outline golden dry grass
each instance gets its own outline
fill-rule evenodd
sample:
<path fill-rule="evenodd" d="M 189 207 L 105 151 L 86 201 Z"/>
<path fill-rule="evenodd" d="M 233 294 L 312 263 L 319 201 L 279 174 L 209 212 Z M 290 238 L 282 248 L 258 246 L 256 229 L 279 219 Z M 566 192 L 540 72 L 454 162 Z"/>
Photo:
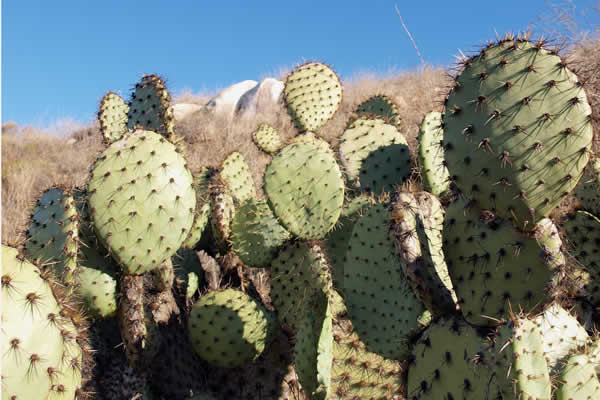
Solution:
<path fill-rule="evenodd" d="M 6 243 L 21 240 L 27 225 L 29 211 L 42 191 L 54 185 L 71 187 L 85 184 L 90 166 L 103 147 L 98 129 L 94 126 L 80 130 L 71 136 L 78 140 L 73 144 L 67 144 L 68 138 L 53 137 L 34 132 L 2 135 L 2 241 Z M 442 101 L 446 93 L 449 82 L 447 71 L 442 68 L 429 67 L 387 76 L 368 75 L 364 74 L 344 83 L 343 103 L 336 114 L 319 133 L 334 146 L 357 105 L 373 94 L 386 94 L 398 104 L 404 124 L 402 129 L 413 152 L 416 148 L 417 125 L 428 111 L 442 109 Z M 263 122 L 271 124 L 287 140 L 297 133 L 284 107 L 282 103 L 274 107 L 257 109 L 256 119 L 231 119 L 199 112 L 177 122 L 176 130 L 186 141 L 188 162 L 194 172 L 202 166 L 217 167 L 230 152 L 237 151 L 243 154 L 251 168 L 258 188 L 262 186 L 262 173 L 270 158 L 255 147 L 251 139 L 252 132 Z M 587 91 L 594 109 L 596 140 L 594 148 L 597 153 L 600 149 L 600 141 L 598 135 L 600 131 L 600 38 L 581 43 L 570 55 L 587 85 Z M 179 95 L 174 101 L 188 103 L 205 104 L 209 97 L 207 94 L 194 95 L 190 91 Z"/>

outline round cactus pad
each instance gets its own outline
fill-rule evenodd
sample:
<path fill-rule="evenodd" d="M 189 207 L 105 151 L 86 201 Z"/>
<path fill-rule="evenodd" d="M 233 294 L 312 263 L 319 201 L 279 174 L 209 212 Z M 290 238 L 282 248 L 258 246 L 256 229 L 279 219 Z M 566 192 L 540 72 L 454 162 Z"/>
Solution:
<path fill-rule="evenodd" d="M 128 116 L 129 107 L 121 97 L 115 93 L 109 91 L 102 99 L 98 114 L 98 118 L 100 125 L 100 129 L 106 142 L 111 143 L 122 138 L 123 135 L 127 132 Z"/>
<path fill-rule="evenodd" d="M 167 138 L 171 138 L 174 134 L 174 129 L 175 121 L 172 108 L 170 105 L 170 96 L 162 79 L 155 75 L 144 75 L 140 83 L 136 84 L 129 107 L 128 120 L 128 128 L 133 131 L 138 127 L 159 133 Z"/>
<path fill-rule="evenodd" d="M 373 115 L 384 120 L 389 123 L 398 126 L 402 123 L 397 107 L 391 99 L 384 95 L 377 95 L 369 98 L 363 102 L 357 107 L 356 114 L 360 117 Z"/>
<path fill-rule="evenodd" d="M 185 159 L 176 151 L 174 146 L 157 133 L 146 131 L 136 131 L 108 147 L 95 163 L 91 175 L 88 188 L 91 219 L 99 237 L 127 274 L 141 274 L 157 267 L 174 254 L 186 238 L 194 220 L 195 203 L 196 197 L 192 184 L 192 176 L 186 166 Z"/>
<path fill-rule="evenodd" d="M 240 203 L 250 198 L 256 197 L 256 191 L 254 182 L 249 168 L 242 154 L 238 152 L 231 152 L 223 162 L 220 174 L 221 178 L 226 184 L 235 200 L 236 200 Z"/>
<path fill-rule="evenodd" d="M 284 93 L 288 111 L 297 127 L 302 131 L 315 131 L 322 127 L 336 112 L 341 102 L 342 94 L 342 87 L 338 77 L 330 67 L 318 62 L 312 62 L 299 67 L 289 75 L 285 83 Z"/>
<path fill-rule="evenodd" d="M 340 169 L 334 157 L 330 152 L 322 150 L 316 145 L 308 143 L 295 143 L 285 147 L 275 156 L 265 170 L 264 185 L 264 190 L 268 197 L 269 204 L 285 228 L 291 233 L 302 239 L 320 239 L 336 224 L 341 212 L 344 198 L 344 183 Z"/>
<path fill-rule="evenodd" d="M 452 179 L 465 196 L 477 202 L 480 208 L 495 211 L 499 216 L 514 220 L 520 229 L 532 229 L 539 220 L 549 215 L 577 184 L 588 161 L 592 140 L 591 109 L 582 86 L 560 57 L 538 45 L 522 40 L 508 40 L 487 47 L 473 57 L 464 61 L 463 71 L 457 76 L 454 88 L 447 97 L 444 121 L 444 145 L 447 164 Z"/>
<path fill-rule="evenodd" d="M 254 143 L 263 151 L 269 154 L 273 154 L 279 150 L 281 146 L 281 139 L 280 135 L 274 128 L 267 124 L 261 124 L 252 136 Z"/>

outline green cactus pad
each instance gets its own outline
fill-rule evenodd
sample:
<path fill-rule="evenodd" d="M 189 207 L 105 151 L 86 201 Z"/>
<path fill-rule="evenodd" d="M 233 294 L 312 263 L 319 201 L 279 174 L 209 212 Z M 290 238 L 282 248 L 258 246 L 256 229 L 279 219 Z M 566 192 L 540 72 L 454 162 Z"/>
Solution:
<path fill-rule="evenodd" d="M 384 119 L 387 122 L 399 127 L 402 123 L 397 107 L 389 97 L 384 95 L 377 95 L 369 98 L 359 105 L 356 110 L 358 117 L 375 115 L 378 118 Z"/>
<path fill-rule="evenodd" d="M 335 154 L 332 148 L 329 143 L 319 136 L 313 132 L 305 132 L 290 139 L 288 145 L 298 143 L 307 143 L 316 145 L 320 150 L 325 151 L 335 156 Z"/>
<path fill-rule="evenodd" d="M 271 264 L 271 298 L 281 323 L 295 330 L 298 323 L 297 317 L 304 309 L 309 301 L 318 293 L 323 292 L 327 293 L 332 286 L 330 272 L 324 256 L 319 246 L 301 242 L 285 244 Z"/>
<path fill-rule="evenodd" d="M 204 167 L 198 172 L 193 175 L 194 187 L 196 194 L 196 213 L 192 227 L 189 235 L 184 242 L 182 246 L 188 248 L 193 248 L 198 245 L 209 223 L 211 210 L 210 201 L 209 183 L 214 171 L 213 169 Z"/>
<path fill-rule="evenodd" d="M 532 229 L 538 221 L 547 216 L 577 184 L 589 159 L 592 137 L 591 110 L 583 88 L 559 56 L 537 44 L 520 39 L 509 38 L 486 47 L 478 54 L 464 61 L 464 68 L 456 78 L 454 88 L 447 97 L 444 121 L 444 144 L 446 161 L 452 179 L 465 196 L 477 202 L 482 209 L 495 211 L 499 216 L 512 219 L 520 229 Z"/>
<path fill-rule="evenodd" d="M 370 117 L 362 117 L 351 124 L 340 137 L 339 152 L 349 179 L 357 186 L 364 190 L 379 194 L 382 191 L 392 191 L 394 185 L 399 185 L 408 179 L 411 173 L 410 154 L 406 140 L 394 125 L 388 124 L 382 119 L 374 119 Z"/>
<path fill-rule="evenodd" d="M 106 142 L 111 143 L 122 138 L 122 137 L 127 131 L 129 106 L 125 102 L 117 93 L 109 92 L 101 99 L 100 108 L 98 114 L 98 118 L 100 125 L 100 130 Z"/>
<path fill-rule="evenodd" d="M 174 129 L 175 125 L 175 121 L 172 108 L 169 103 L 171 99 L 165 84 L 161 78 L 152 74 L 143 76 L 140 82 L 136 84 L 129 106 L 128 121 L 128 126 L 129 130 L 134 130 L 139 127 L 145 130 L 156 132 L 170 140 L 175 134 Z"/>
<path fill-rule="evenodd" d="M 287 77 L 284 90 L 284 98 L 289 112 L 295 124 L 300 131 L 315 131 L 322 127 L 336 112 L 341 102 L 342 96 L 342 86 L 337 75 L 327 66 L 318 62 L 312 62 L 300 66 Z"/>
<path fill-rule="evenodd" d="M 231 225 L 231 235 L 232 249 L 244 263 L 251 267 L 267 267 L 277 254 L 277 249 L 286 241 L 292 237 L 278 222 L 266 202 L 250 198 L 247 200 L 237 209 Z"/>
<path fill-rule="evenodd" d="M 567 234 L 569 244 L 573 250 L 573 254 L 580 264 L 580 268 L 585 278 L 585 285 L 583 288 L 583 294 L 589 297 L 593 304 L 600 305 L 600 219 L 593 215 L 585 211 L 578 211 L 574 214 L 569 216 L 564 225 L 564 229 Z"/>
<path fill-rule="evenodd" d="M 331 153 L 321 150 L 317 145 L 306 143 L 296 143 L 284 147 L 278 154 L 274 156 L 270 164 L 266 167 L 264 179 L 264 190 L 268 198 L 269 203 L 274 213 L 289 232 L 302 239 L 320 239 L 336 224 L 341 212 L 344 198 L 344 182 L 338 165 L 334 157 Z"/>
<path fill-rule="evenodd" d="M 210 220 L 213 237 L 215 238 L 218 247 L 224 249 L 228 247 L 231 231 L 231 223 L 235 215 L 236 208 L 233 196 L 229 192 L 227 186 L 215 176 L 210 185 L 210 192 L 211 216 Z"/>
<path fill-rule="evenodd" d="M 30 399 L 79 398 L 79 392 L 82 382 L 82 349 L 79 344 L 80 334 L 68 315 L 59 305 L 69 304 L 67 299 L 57 297 L 50 285 L 51 278 L 21 256 L 16 249 L 2 245 L 2 285 L 1 292 L 2 308 L 1 313 L 2 327 L 0 336 L 2 357 L 2 399 Z"/>
<path fill-rule="evenodd" d="M 227 157 L 222 164 L 220 175 L 222 180 L 224 181 L 233 197 L 237 202 L 241 203 L 250 198 L 256 197 L 256 188 L 249 168 L 242 154 L 237 152 L 233 152 L 227 156 Z"/>
<path fill-rule="evenodd" d="M 192 184 L 192 175 L 186 167 L 185 159 L 176 151 L 173 145 L 156 133 L 147 131 L 136 131 L 108 147 L 96 162 L 92 170 L 88 186 L 90 214 L 96 233 L 127 274 L 140 274 L 159 266 L 176 252 L 188 235 L 194 219 L 195 203 L 195 194 Z"/>
<path fill-rule="evenodd" d="M 297 328 L 295 348 L 295 366 L 301 386 L 311 399 L 324 400 L 328 398 L 332 379 L 331 372 L 333 360 L 333 332 L 331 312 L 326 294 L 317 292 L 316 297 L 309 308 L 304 311 Z"/>
<path fill-rule="evenodd" d="M 244 293 L 233 289 L 227 289 L 222 291 L 211 292 L 202 297 L 192 308 L 188 325 L 188 333 L 192 344 L 196 352 L 205 360 L 213 365 L 231 368 L 248 363 L 256 359 L 265 349 L 272 337 L 276 328 L 276 323 L 273 316 L 261 304 Z"/>
<path fill-rule="evenodd" d="M 449 190 L 450 180 L 448 169 L 445 164 L 443 142 L 442 114 L 438 112 L 433 111 L 425 115 L 425 116 L 419 127 L 418 141 L 419 143 L 418 158 L 421 169 L 421 174 L 423 185 L 425 190 L 437 196 L 444 194 Z"/>
<path fill-rule="evenodd" d="M 45 191 L 37 203 L 32 216 L 30 226 L 26 234 L 27 238 L 24 251 L 28 258 L 35 260 L 41 265 L 50 265 L 55 271 L 57 276 L 70 286 L 74 283 L 74 276 L 77 266 L 78 238 L 79 234 L 79 218 L 72 194 L 59 188 L 52 188 Z"/>
<path fill-rule="evenodd" d="M 344 297 L 350 318 L 357 334 L 369 350 L 391 359 L 405 359 L 409 353 L 409 338 L 420 330 L 418 319 L 424 310 L 424 306 L 413 292 L 403 271 L 401 263 L 395 253 L 393 237 L 390 231 L 390 216 L 385 205 L 380 203 L 372 206 L 355 222 L 346 255 L 343 286 Z"/>
<path fill-rule="evenodd" d="M 476 400 L 485 399 L 489 389 L 490 375 L 493 371 L 487 366 L 476 361 L 481 359 L 480 349 L 483 343 L 475 329 L 460 320 L 449 319 L 438 321 L 431 325 L 423 334 L 412 350 L 411 363 L 408 370 L 407 393 L 407 399 L 414 400 L 426 400 L 453 399 Z"/>
<path fill-rule="evenodd" d="M 466 201 L 459 199 L 451 204 L 446 211 L 444 226 L 444 251 L 450 276 L 463 313 L 467 321 L 475 325 L 488 326 L 498 325 L 500 319 L 508 317 L 510 309 L 530 311 L 543 303 L 547 296 L 547 288 L 553 276 L 553 268 L 557 266 L 552 251 L 546 249 L 544 243 L 559 239 L 557 234 L 549 238 L 543 235 L 548 229 L 540 230 L 537 235 L 522 233 L 516 230 L 509 221 L 503 221 L 485 212 L 480 213 L 475 206 L 468 205 Z"/>
<path fill-rule="evenodd" d="M 266 153 L 270 154 L 274 154 L 280 149 L 282 144 L 280 134 L 271 126 L 267 124 L 261 124 L 257 129 L 252 135 L 252 138 L 257 147 Z"/>
<path fill-rule="evenodd" d="M 595 215 L 600 215 L 600 159 L 595 159 L 589 163 L 582 178 L 581 179 L 575 190 L 575 197 L 581 202 L 584 209 Z"/>
<path fill-rule="evenodd" d="M 188 248 L 181 248 L 171 259 L 176 275 L 176 281 L 181 281 L 184 286 L 186 298 L 190 299 L 195 295 L 197 291 L 204 283 L 204 271 L 201 265 L 196 251 Z"/>
<path fill-rule="evenodd" d="M 344 208 L 336 226 L 327 234 L 325 242 L 327 256 L 332 268 L 333 283 L 339 292 L 343 293 L 344 262 L 346 262 L 346 254 L 348 250 L 348 243 L 351 237 L 354 224 L 357 219 L 362 213 L 366 209 L 372 204 L 371 198 L 366 195 L 361 195 L 351 200 Z"/>
<path fill-rule="evenodd" d="M 596 373 L 594 364 L 586 354 L 576 354 L 569 357 L 560 374 L 559 379 L 560 384 L 556 396 L 556 400 L 584 400 L 600 398 L 600 381 Z"/>
<path fill-rule="evenodd" d="M 102 255 L 97 247 L 83 243 L 80 248 L 81 252 L 81 256 L 79 270 L 77 276 L 77 292 L 82 298 L 90 315 L 95 318 L 105 318 L 112 317 L 116 313 L 118 301 L 117 298 L 117 280 L 116 273 L 118 268 L 110 257 L 106 255 Z"/>
<path fill-rule="evenodd" d="M 457 298 L 448 271 L 442 247 L 443 243 L 442 236 L 444 217 L 444 210 L 439 200 L 429 192 L 419 192 L 414 194 L 407 192 L 401 192 L 397 194 L 392 207 L 393 231 L 395 239 L 396 248 L 404 265 L 412 286 L 429 310 L 439 313 L 454 312 L 457 308 Z"/>

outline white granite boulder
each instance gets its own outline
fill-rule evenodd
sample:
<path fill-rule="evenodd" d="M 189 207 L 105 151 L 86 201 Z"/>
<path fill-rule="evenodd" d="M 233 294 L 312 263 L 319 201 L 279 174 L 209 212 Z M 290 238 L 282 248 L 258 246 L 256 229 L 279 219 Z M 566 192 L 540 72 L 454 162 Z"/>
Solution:
<path fill-rule="evenodd" d="M 243 116 L 250 117 L 254 117 L 258 108 L 259 109 L 269 107 L 279 102 L 281 94 L 284 88 L 284 83 L 273 78 L 266 78 L 253 88 L 249 90 L 239 98 L 236 108 L 236 113 Z"/>
<path fill-rule="evenodd" d="M 233 85 L 225 89 L 210 100 L 206 105 L 206 109 L 217 114 L 224 114 L 226 113 L 233 117 L 238 103 L 241 97 L 247 92 L 259 84 L 258 82 L 251 80 L 246 80 Z"/>

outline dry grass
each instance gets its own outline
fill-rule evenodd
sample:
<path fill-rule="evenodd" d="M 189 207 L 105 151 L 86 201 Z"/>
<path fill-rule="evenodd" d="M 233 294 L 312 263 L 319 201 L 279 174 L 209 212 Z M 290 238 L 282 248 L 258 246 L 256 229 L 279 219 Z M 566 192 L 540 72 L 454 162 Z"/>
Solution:
<path fill-rule="evenodd" d="M 42 191 L 54 185 L 74 186 L 84 184 L 90 166 L 103 147 L 97 127 L 92 126 L 78 131 L 71 136 L 78 140 L 73 144 L 67 144 L 68 138 L 52 137 L 31 131 L 17 135 L 8 133 L 2 135 L 2 239 L 3 243 L 19 241 L 26 228 L 29 210 Z M 416 148 L 417 125 L 427 111 L 442 109 L 442 103 L 449 80 L 443 68 L 427 67 L 418 70 L 382 76 L 364 74 L 345 82 L 343 102 L 335 116 L 319 133 L 334 146 L 357 105 L 371 95 L 384 94 L 392 98 L 398 105 L 404 124 L 402 129 L 413 152 Z M 262 173 L 269 160 L 268 156 L 259 151 L 251 141 L 251 134 L 260 123 L 266 122 L 275 127 L 286 140 L 297 133 L 283 105 L 272 107 L 259 107 L 255 119 L 233 119 L 213 116 L 204 112 L 198 112 L 179 122 L 176 128 L 187 144 L 187 157 L 192 171 L 198 170 L 202 166 L 218 166 L 231 151 L 238 151 L 243 154 L 251 168 L 258 188 L 262 186 Z M 594 109 L 596 140 L 594 148 L 596 152 L 600 151 L 600 74 L 600 37 L 582 43 L 571 52 L 571 57 L 587 85 L 587 91 Z M 195 95 L 188 91 L 179 95 L 174 101 L 205 104 L 210 96 L 206 94 Z M 7 126 L 5 132 L 14 131 L 14 127 Z"/>

